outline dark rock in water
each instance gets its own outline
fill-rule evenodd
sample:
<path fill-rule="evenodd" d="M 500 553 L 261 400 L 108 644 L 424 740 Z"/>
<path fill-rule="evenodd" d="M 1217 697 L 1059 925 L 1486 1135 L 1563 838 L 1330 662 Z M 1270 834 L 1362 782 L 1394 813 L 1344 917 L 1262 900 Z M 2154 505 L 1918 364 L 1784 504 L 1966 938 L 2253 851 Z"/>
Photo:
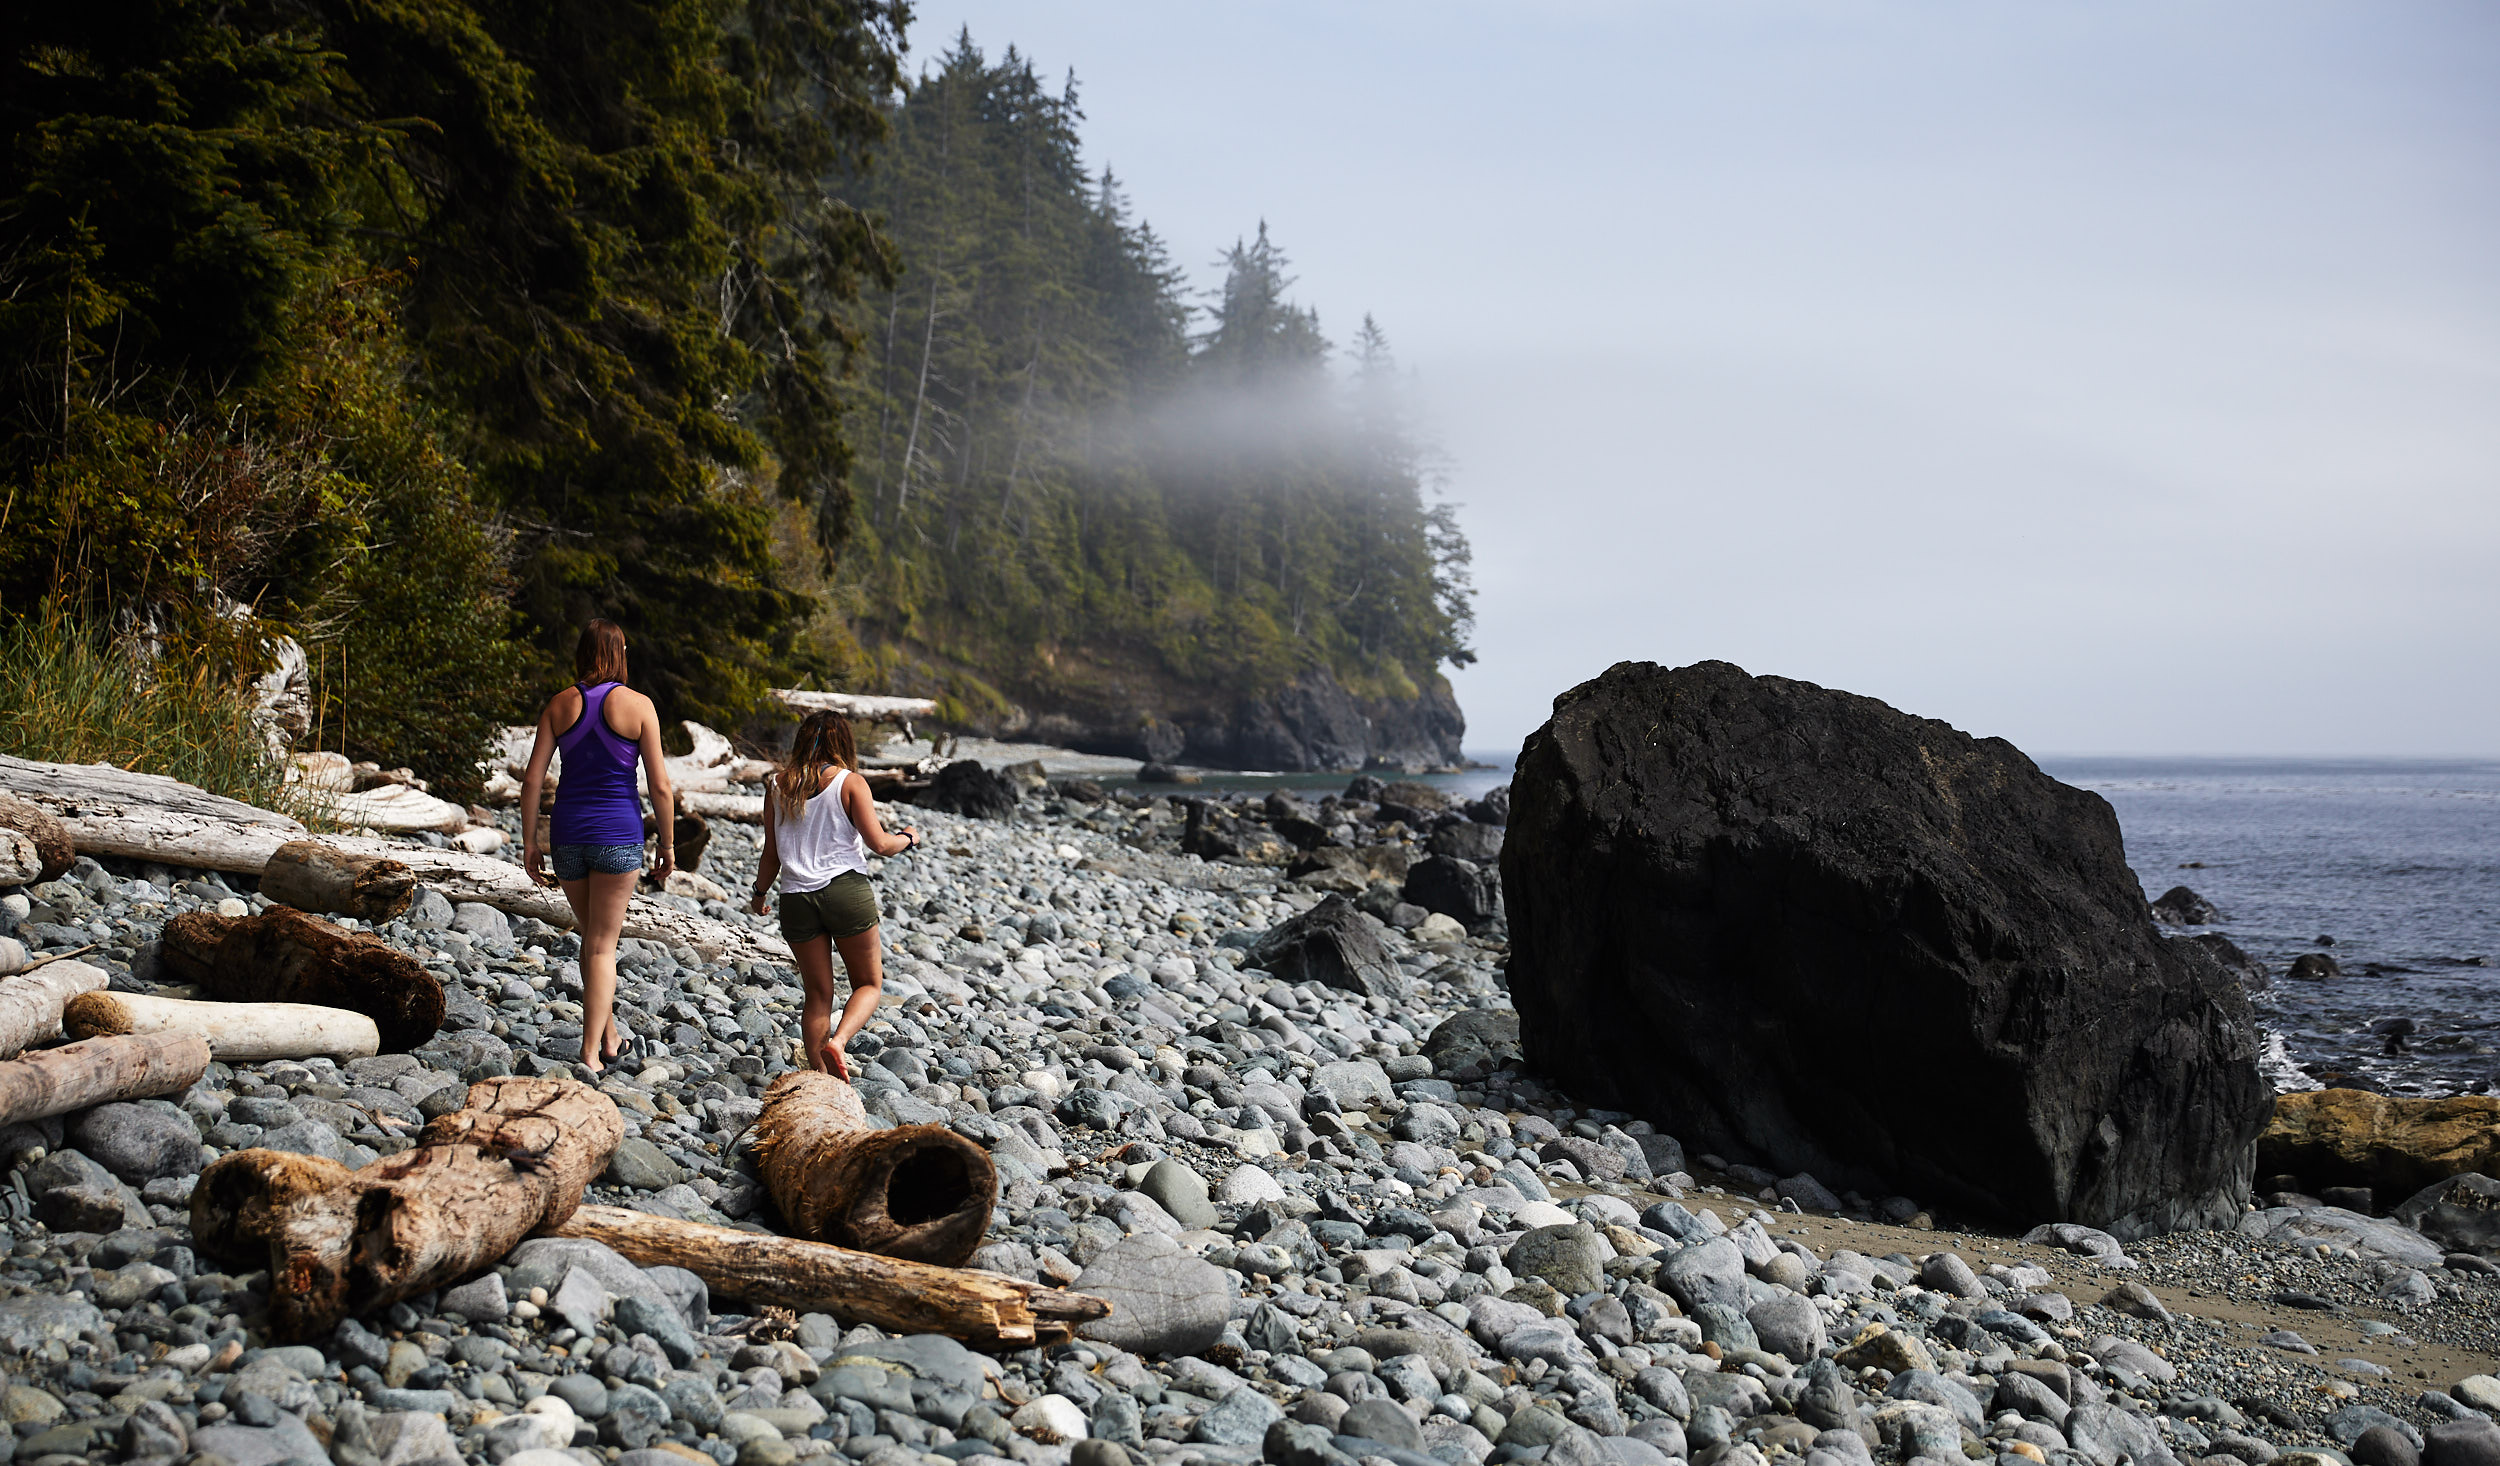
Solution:
<path fill-rule="evenodd" d="M 1101 784 L 1092 780 L 1080 778 L 1071 778 L 1057 781 L 1051 788 L 1064 800 L 1086 804 L 1101 804 L 1107 797 L 1107 792 Z"/>
<path fill-rule="evenodd" d="M 1506 785 L 1489 791 L 1482 797 L 1467 804 L 1463 811 L 1470 819 L 1500 827 L 1508 824 L 1510 805 L 1510 788 Z"/>
<path fill-rule="evenodd" d="M 2474 1172 L 2450 1176 L 2421 1190 L 2393 1210 L 2393 1219 L 2423 1234 L 2446 1251 L 2500 1258 L 2500 1181 Z"/>
<path fill-rule="evenodd" d="M 1012 782 L 973 759 L 949 763 L 933 777 L 929 787 L 918 795 L 916 802 L 925 807 L 965 816 L 994 819 L 1008 818 L 1017 808 L 1018 790 Z"/>
<path fill-rule="evenodd" d="M 2220 913 L 2212 904 L 2192 889 L 2184 885 L 2174 887 L 2151 903 L 2151 912 L 2156 919 L 2170 925 L 2191 926 L 2212 924 L 2220 919 Z"/>
<path fill-rule="evenodd" d="M 2342 976 L 2340 966 L 2333 957 L 2323 953 L 2304 953 L 2294 959 L 2286 974 L 2289 979 L 2312 981 L 2332 979 Z"/>
<path fill-rule="evenodd" d="M 1343 795 L 1345 801 L 1362 803 L 1377 803 L 1383 796 L 1388 786 L 1384 781 L 1374 776 L 1366 774 L 1357 776 L 1350 781 Z"/>
<path fill-rule="evenodd" d="M 1710 662 L 1677 670 L 1627 662 L 1564 695 L 1521 754 L 1502 872 L 1512 943 L 1508 976 L 1529 1059 L 1595 1102 L 1632 1111 L 1702 1147 L 1750 1155 L 1868 1195 L 1909 1194 L 1996 1218 L 2082 1221 L 2125 1237 L 2167 1228 L 2227 1225 L 2238 1216 L 2273 1097 L 2257 1068 L 2259 1041 L 2246 995 L 2209 963 L 2191 961 L 2153 928 L 2106 801 L 2048 778 L 2011 745 L 1901 713 L 1877 701 Z M 1986 1099 L 1938 1126 L 1935 1091 L 1884 1071 L 1913 1059 L 1923 1072 L 1955 1074 L 1957 1091 Z"/>
<path fill-rule="evenodd" d="M 1149 761 L 1141 765 L 1136 775 L 1137 782 L 1148 784 L 1194 785 L 1202 782 L 1200 776 L 1180 770 L 1161 762 Z"/>
<path fill-rule="evenodd" d="M 1452 917 L 1473 932 L 1482 928 L 1502 915 L 1502 890 L 1498 873 L 1471 861 L 1443 855 L 1431 855 L 1411 866 L 1402 888 L 1405 900 L 1430 911 Z"/>
<path fill-rule="evenodd" d="M 1375 922 L 1339 895 L 1329 895 L 1313 908 L 1278 925 L 1261 937 L 1248 953 L 1250 962 L 1289 982 L 1311 981 L 1372 996 L 1403 997 L 1407 986 L 1404 974 L 1388 954 Z"/>
<path fill-rule="evenodd" d="M 2183 950 L 2216 963 L 2247 988 L 2261 990 L 2271 986 L 2271 976 L 2264 964 L 2248 954 L 2227 937 L 2219 933 L 2204 933 L 2181 940 Z"/>

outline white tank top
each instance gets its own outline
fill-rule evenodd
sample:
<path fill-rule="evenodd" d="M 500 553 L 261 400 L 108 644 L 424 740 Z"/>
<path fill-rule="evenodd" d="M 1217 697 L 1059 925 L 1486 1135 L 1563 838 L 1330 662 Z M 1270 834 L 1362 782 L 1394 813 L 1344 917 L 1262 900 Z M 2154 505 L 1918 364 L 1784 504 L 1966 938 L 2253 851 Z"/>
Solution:
<path fill-rule="evenodd" d="M 862 837 L 845 810 L 840 795 L 849 771 L 837 767 L 826 788 L 809 800 L 797 821 L 780 818 L 778 800 L 774 800 L 776 845 L 781 864 L 777 888 L 786 895 L 818 891 L 844 872 L 867 872 L 867 854 Z"/>

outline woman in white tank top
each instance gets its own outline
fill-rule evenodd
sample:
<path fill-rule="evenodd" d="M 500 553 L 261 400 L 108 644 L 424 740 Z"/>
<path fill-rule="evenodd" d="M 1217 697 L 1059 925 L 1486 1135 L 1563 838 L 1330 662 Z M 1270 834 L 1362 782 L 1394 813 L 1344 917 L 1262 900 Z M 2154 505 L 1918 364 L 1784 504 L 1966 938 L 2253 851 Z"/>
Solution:
<path fill-rule="evenodd" d="M 769 781 L 766 798 L 765 842 L 751 904 L 757 914 L 767 912 L 767 891 L 778 884 L 780 927 L 791 948 L 804 988 L 801 1027 L 804 1046 L 813 1067 L 849 1080 L 846 1043 L 874 1015 L 881 997 L 882 971 L 878 906 L 866 872 L 868 855 L 896 855 L 917 846 L 916 832 L 886 833 L 878 821 L 874 801 L 858 773 L 854 739 L 848 720 L 835 712 L 817 712 L 800 724 L 790 755 Z M 853 989 L 837 1024 L 833 1023 L 831 954 L 838 949 Z"/>

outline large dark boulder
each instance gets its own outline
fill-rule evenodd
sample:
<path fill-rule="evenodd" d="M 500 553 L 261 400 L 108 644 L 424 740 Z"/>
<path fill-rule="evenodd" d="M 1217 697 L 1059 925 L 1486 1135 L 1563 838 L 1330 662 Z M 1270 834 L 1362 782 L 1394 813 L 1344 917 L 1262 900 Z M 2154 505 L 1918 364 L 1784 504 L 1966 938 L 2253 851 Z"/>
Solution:
<path fill-rule="evenodd" d="M 2179 884 L 2151 902 L 2151 912 L 2158 921 L 2175 926 L 2210 925 L 2220 920 L 2220 914 L 2213 904 L 2190 887 Z"/>
<path fill-rule="evenodd" d="M 1496 870 L 1453 856 L 1431 855 L 1414 863 L 1404 878 L 1402 893 L 1405 900 L 1430 912 L 1450 916 L 1472 931 L 1482 930 L 1503 914 L 1501 880 Z"/>
<path fill-rule="evenodd" d="M 1009 818 L 1017 809 L 1019 790 L 1011 780 L 973 760 L 959 760 L 945 765 L 932 779 L 928 788 L 920 792 L 915 802 L 921 806 L 965 816 L 995 819 Z"/>
<path fill-rule="evenodd" d="M 1865 698 L 1711 662 L 1674 670 L 1627 662 L 1565 694 L 1520 757 L 1501 869 L 1510 929 L 1509 982 L 1531 1065 L 1568 1078 L 1576 1098 L 1633 1111 L 1698 1147 L 1873 1195 L 1906 1194 L 1969 1214 L 2018 1222 L 2079 1221 L 2122 1234 L 2230 1223 L 2252 1178 L 2253 1144 L 2271 1109 L 2248 999 L 2216 962 L 2191 959 L 2154 929 L 2107 802 L 2046 777 L 2018 750 Z"/>

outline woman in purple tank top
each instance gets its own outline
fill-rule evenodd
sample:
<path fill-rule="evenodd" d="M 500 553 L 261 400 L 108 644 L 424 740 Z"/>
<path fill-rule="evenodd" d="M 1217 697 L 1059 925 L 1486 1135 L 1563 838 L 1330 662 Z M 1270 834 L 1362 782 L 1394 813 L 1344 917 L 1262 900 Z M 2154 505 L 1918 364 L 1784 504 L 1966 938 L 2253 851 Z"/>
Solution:
<path fill-rule="evenodd" d="M 661 749 L 659 719 L 649 698 L 626 687 L 626 646 L 621 627 L 603 618 L 587 624 L 573 654 L 577 684 L 556 694 L 541 715 L 522 788 L 523 865 L 535 883 L 560 885 L 574 913 L 582 947 L 583 1027 L 581 1064 L 596 1074 L 626 1046 L 613 1018 L 617 946 L 627 907 L 642 870 L 644 820 L 636 789 L 636 763 L 647 769 L 649 793 L 659 835 L 653 877 L 663 883 L 673 868 L 673 793 Z M 542 843 L 539 817 L 541 793 L 551 756 L 560 750 L 565 757 L 553 810 L 552 842 Z M 553 876 L 539 864 L 552 845 Z"/>

